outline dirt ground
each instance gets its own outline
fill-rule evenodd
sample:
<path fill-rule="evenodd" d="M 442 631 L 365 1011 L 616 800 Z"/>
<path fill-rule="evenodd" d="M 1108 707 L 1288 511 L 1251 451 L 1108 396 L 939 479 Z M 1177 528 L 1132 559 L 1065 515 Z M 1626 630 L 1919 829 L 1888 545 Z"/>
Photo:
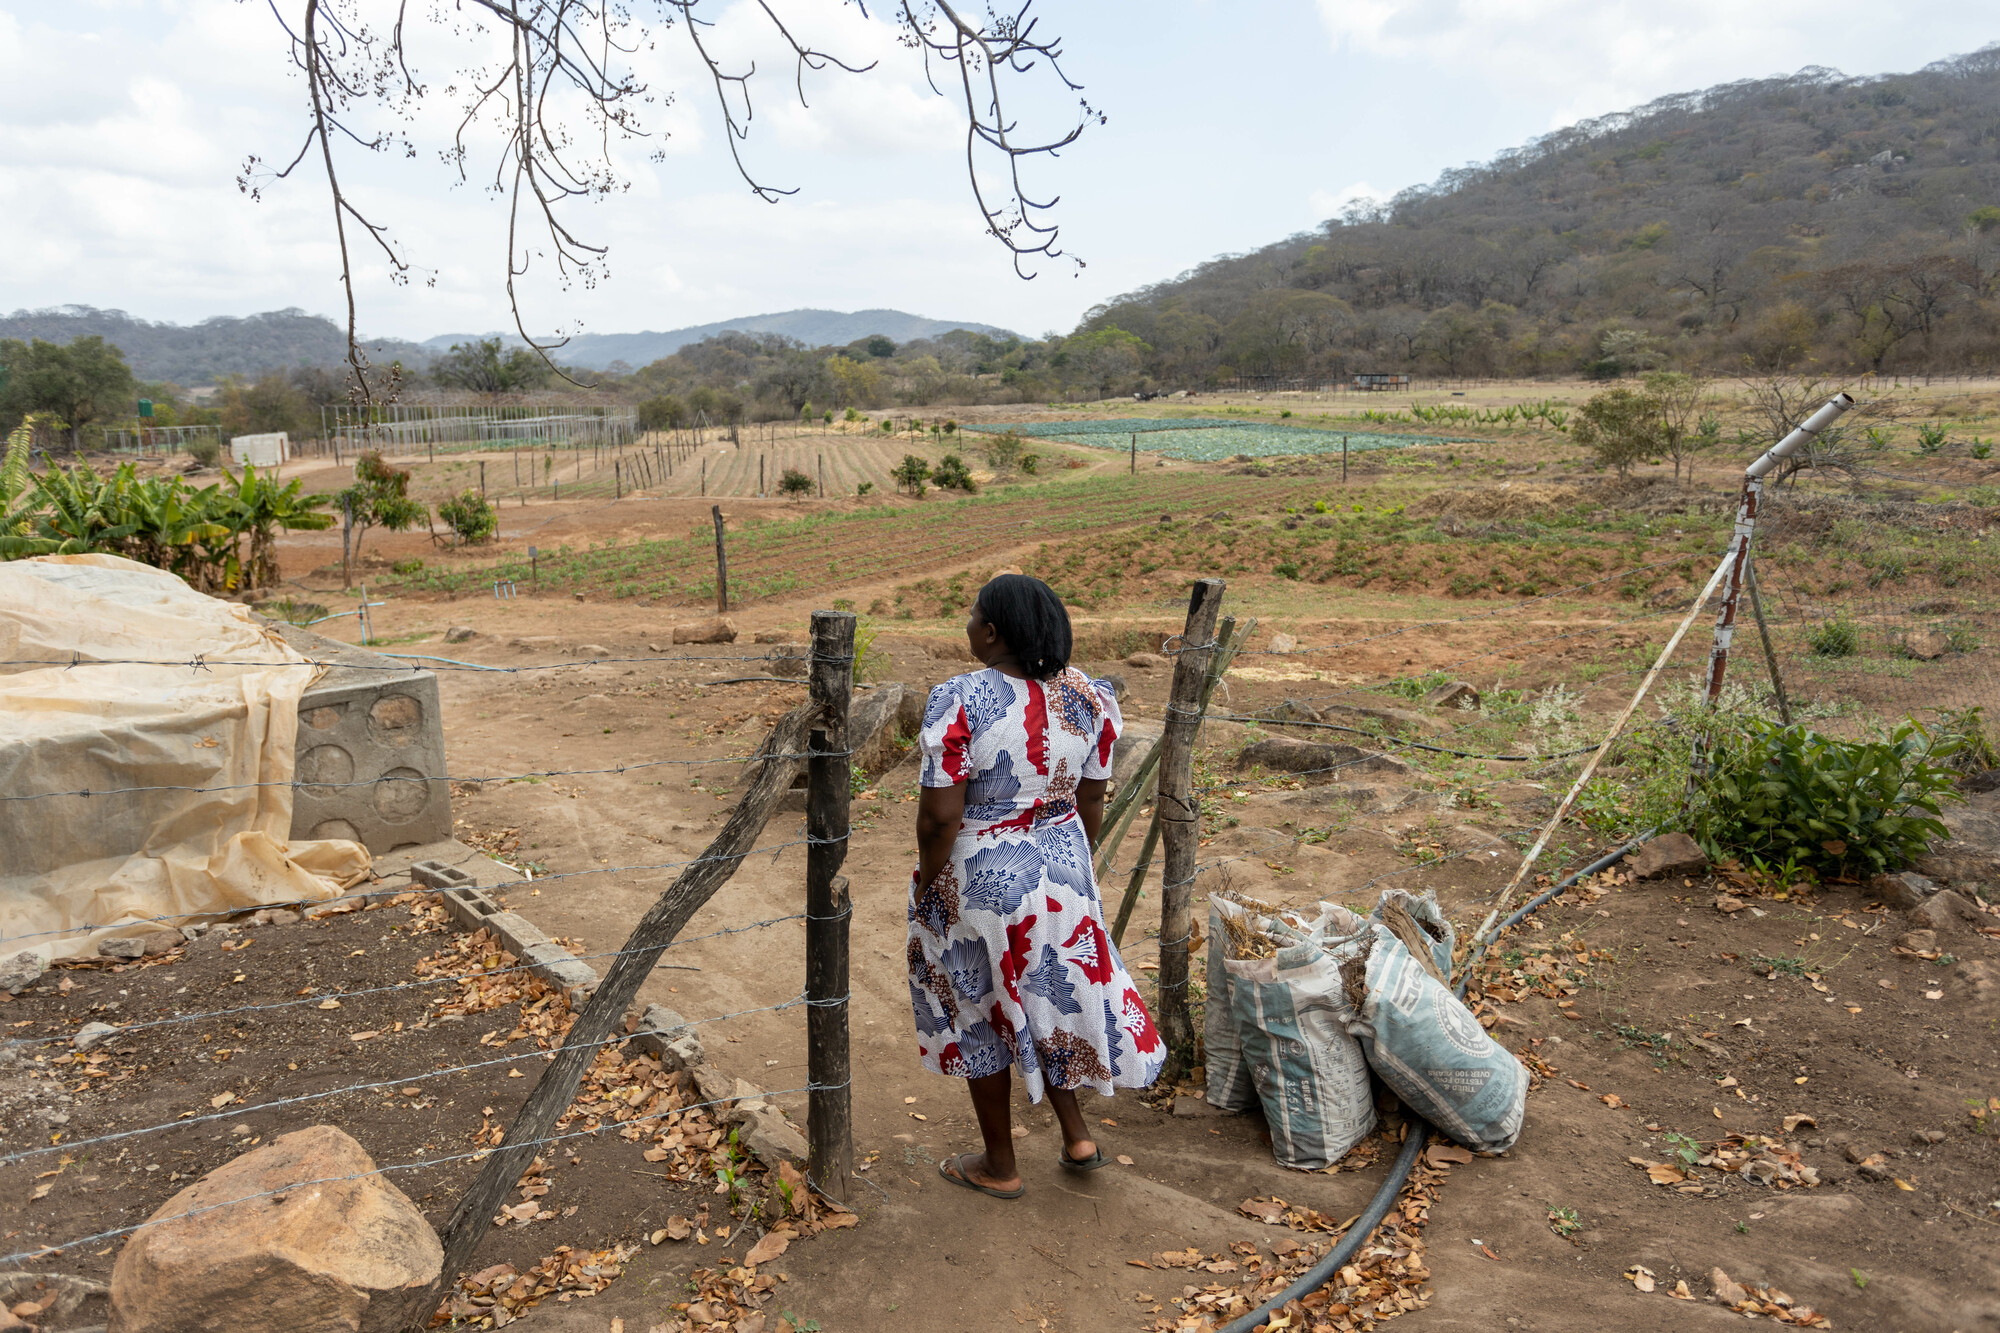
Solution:
<path fill-rule="evenodd" d="M 1780 1289 L 1840 1329 L 2000 1331 L 2000 1103 L 2000 917 L 1985 911 L 1911 940 L 1912 923 L 1845 884 L 1779 902 L 1729 879 L 1623 883 L 1615 871 L 1502 940 L 1477 990 L 1482 1021 L 1536 1073 L 1521 1142 L 1496 1159 L 1430 1158 L 1397 1226 L 1368 1258 L 1366 1327 L 1400 1310 L 1410 1329 L 1676 1329 L 1743 1318 L 1707 1299 L 1714 1268 L 1749 1288 Z M 1189 1100 L 1085 1099 L 1113 1167 L 1084 1178 L 1062 1174 L 1048 1110 L 1019 1106 L 1027 1197 L 1000 1203 L 946 1186 L 933 1164 L 978 1142 L 964 1090 L 916 1061 L 902 964 L 916 772 L 906 756 L 859 794 L 846 871 L 856 899 L 852 943 L 857 1225 L 804 1238 L 759 1271 L 783 1277 L 764 1299 L 763 1324 L 695 1321 L 689 1275 L 729 1270 L 756 1236 L 683 1158 L 649 1164 L 645 1142 L 595 1134 L 554 1155 L 532 1220 L 491 1233 L 476 1263 L 525 1266 L 556 1251 L 637 1247 L 601 1294 L 545 1300 L 524 1317 L 543 1330 L 1086 1330 L 1214 1328 L 1237 1292 L 1362 1210 L 1395 1150 L 1380 1137 L 1329 1174 L 1276 1166 L 1260 1117 L 1199 1115 Z M 459 836 L 534 873 L 507 901 L 585 957 L 617 949 L 639 914 L 721 827 L 749 751 L 803 689 L 765 680 L 758 630 L 799 635 L 813 606 L 894 593 L 890 578 L 761 599 L 737 613 L 735 644 L 670 647 L 671 627 L 701 614 L 688 605 L 544 596 L 389 599 L 374 621 L 389 650 L 437 655 Z M 0 1118 L 9 1152 L 225 1109 L 405 1077 L 520 1053 L 472 1073 L 307 1101 L 0 1166 L 0 1224 L 17 1250 L 129 1225 L 249 1141 L 322 1120 L 348 1127 L 380 1163 L 461 1156 L 394 1179 L 437 1222 L 449 1208 L 486 1126 L 504 1123 L 536 1076 L 532 992 L 441 1023 L 423 991 L 404 991 L 145 1029 L 84 1071 L 51 1068 L 61 1046 L 27 1047 L 0 1076 Z M 1461 927 L 1475 925 L 1559 792 L 1519 764 L 1458 764 L 1362 785 L 1234 772 L 1228 754 L 1273 727 L 1210 724 L 1197 772 L 1216 804 L 1198 887 L 1368 908 L 1382 887 L 1432 888 Z M 1238 713 L 1450 665 L 1470 678 L 1579 684 L 1586 717 L 1603 717 L 1629 694 L 1631 667 L 1678 617 L 1672 609 L 1568 603 L 1446 625 L 1477 609 L 1374 589 L 1323 589 L 1256 573 L 1233 577 L 1228 608 L 1314 645 L 1350 644 L 1317 656 L 1240 658 L 1225 700 Z M 421 961 L 462 942 L 417 903 L 204 939 L 158 965 L 59 972 L 0 1010 L 16 1041 L 60 1035 L 80 1020 L 260 1006 L 412 980 Z M 702 1021 L 711 1058 L 805 1120 L 802 1010 L 803 928 L 803 892 L 803 816 L 776 816 L 753 855 L 693 923 L 640 996 Z M 1169 672 L 1120 664 L 1128 636 L 1170 633 L 1179 609 L 1131 597 L 1078 616 L 1089 668 L 1126 677 L 1128 719 L 1159 722 Z M 947 621 L 882 626 L 873 678 L 923 688 L 964 668 Z M 583 544 L 651 525 L 681 533 L 707 516 L 700 502 L 657 500 L 604 515 L 566 508 L 547 529 Z M 1142 978 L 1158 967 L 1156 896 L 1147 893 L 1123 952 Z M 317 588 L 328 554 L 325 533 L 287 539 L 286 572 Z M 119 1242 L 105 1240 L 35 1266 L 103 1278 Z M 1724 1169 L 1749 1141 L 1786 1169 L 1770 1186 Z M 1570 825 L 1543 869 L 1582 865 L 1597 842 Z M 649 1240 L 669 1216 L 700 1216 L 708 1243 Z M 1579 678 L 1586 660 L 1623 673 Z M 1032 555 L 1003 547 L 983 567 Z"/>

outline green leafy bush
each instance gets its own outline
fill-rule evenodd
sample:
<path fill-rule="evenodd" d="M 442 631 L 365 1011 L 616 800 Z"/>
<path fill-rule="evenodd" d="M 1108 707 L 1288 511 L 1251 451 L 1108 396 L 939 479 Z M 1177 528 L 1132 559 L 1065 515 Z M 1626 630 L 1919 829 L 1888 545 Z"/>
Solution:
<path fill-rule="evenodd" d="M 964 460 L 958 454 L 946 454 L 940 460 L 933 471 L 932 478 L 941 489 L 956 489 L 969 493 L 976 492 L 977 484 Z"/>
<path fill-rule="evenodd" d="M 1025 475 L 1037 475 L 1042 458 L 1040 454 L 1031 452 L 1022 454 L 1019 460 L 1020 471 Z"/>
<path fill-rule="evenodd" d="M 921 456 L 906 454 L 901 462 L 890 474 L 900 490 L 906 490 L 920 499 L 925 493 L 925 483 L 934 476 L 930 466 Z"/>
<path fill-rule="evenodd" d="M 489 540 L 498 530 L 498 517 L 494 506 L 476 489 L 466 489 L 456 496 L 439 504 L 437 510 L 439 518 L 452 529 L 459 541 L 470 545 Z"/>
<path fill-rule="evenodd" d="M 1943 801 L 1956 798 L 1955 771 L 1948 762 L 1957 742 L 1936 740 L 1914 721 L 1905 722 L 1886 740 L 1848 742 L 1825 736 L 1799 723 L 1787 727 L 1754 719 L 1720 737 L 1700 786 L 1701 800 L 1690 831 L 1712 856 L 1741 858 L 1767 863 L 1791 861 L 1838 874 L 1868 875 L 1898 868 L 1925 851 L 1930 839 L 1947 835 L 1940 817 Z"/>
<path fill-rule="evenodd" d="M 1828 657 L 1851 657 L 1859 648 L 1859 629 L 1855 622 L 1844 617 L 1838 617 L 1821 625 L 1811 632 L 1808 639 L 1809 648 L 1816 655 Z"/>
<path fill-rule="evenodd" d="M 797 469 L 787 468 L 782 472 L 779 489 L 782 494 L 796 498 L 810 496 L 816 487 L 811 476 Z"/>
<path fill-rule="evenodd" d="M 221 446 L 219 440 L 209 437 L 199 437 L 188 441 L 187 448 L 188 452 L 195 462 L 205 468 L 220 466 Z"/>

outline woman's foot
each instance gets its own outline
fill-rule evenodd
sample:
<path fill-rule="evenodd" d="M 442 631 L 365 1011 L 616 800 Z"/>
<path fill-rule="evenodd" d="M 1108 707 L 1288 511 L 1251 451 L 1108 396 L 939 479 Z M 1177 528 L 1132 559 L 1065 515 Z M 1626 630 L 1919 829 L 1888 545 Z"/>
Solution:
<path fill-rule="evenodd" d="M 984 1153 L 965 1153 L 938 1162 L 938 1173 L 946 1180 L 965 1188 L 1000 1199 L 1020 1198 L 1025 1192 L 1025 1184 L 1017 1173 L 1010 1178 L 999 1176 L 991 1170 Z"/>
<path fill-rule="evenodd" d="M 1072 1142 L 1065 1142 L 1063 1149 L 1063 1157 L 1066 1164 L 1081 1166 L 1092 1161 L 1101 1160 L 1101 1156 L 1095 1142 L 1087 1138 Z"/>

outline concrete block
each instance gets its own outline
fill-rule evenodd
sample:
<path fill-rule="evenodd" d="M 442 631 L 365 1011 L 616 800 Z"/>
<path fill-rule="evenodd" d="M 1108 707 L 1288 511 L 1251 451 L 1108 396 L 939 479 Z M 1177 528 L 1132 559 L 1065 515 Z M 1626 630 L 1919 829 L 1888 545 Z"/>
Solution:
<path fill-rule="evenodd" d="M 293 626 L 275 625 L 293 647 L 331 668 L 300 700 L 292 838 L 342 838 L 358 841 L 378 855 L 403 847 L 449 839 L 453 830 L 436 675 Z"/>
<path fill-rule="evenodd" d="M 699 1067 L 705 1062 L 705 1049 L 699 1036 L 684 1017 L 666 1006 L 651 1004 L 638 1016 L 632 1029 L 633 1043 L 639 1049 L 660 1059 L 664 1068 L 676 1072 Z"/>
<path fill-rule="evenodd" d="M 566 989 L 573 1007 L 580 1008 L 585 999 L 596 989 L 599 979 L 595 970 L 547 937 L 539 928 L 517 913 L 502 910 L 485 915 L 478 924 L 491 931 L 507 951 L 513 954 L 535 974 L 550 984 Z"/>

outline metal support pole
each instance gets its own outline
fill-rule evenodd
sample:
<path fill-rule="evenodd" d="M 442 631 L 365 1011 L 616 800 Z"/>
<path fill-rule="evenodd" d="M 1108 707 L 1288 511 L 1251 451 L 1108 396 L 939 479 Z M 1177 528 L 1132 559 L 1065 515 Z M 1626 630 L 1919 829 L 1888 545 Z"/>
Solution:
<path fill-rule="evenodd" d="M 808 1127 L 812 1184 L 836 1200 L 846 1201 L 853 1163 L 849 1036 L 849 932 L 852 909 L 847 878 L 838 874 L 845 857 L 850 824 L 849 718 L 856 617 L 848 612 L 817 611 L 812 614 L 811 704 L 816 718 L 808 743 L 806 891 L 806 1002 L 808 1009 Z"/>
<path fill-rule="evenodd" d="M 1728 554 L 1722 606 L 1717 619 L 1708 672 L 1706 702 L 1712 708 L 1721 691 L 1765 478 L 1778 463 L 1835 423 L 1855 402 L 1844 392 L 1835 395 L 1813 415 L 1746 468 L 1739 506 Z"/>
<path fill-rule="evenodd" d="M 1782 723 L 1787 726 L 1791 725 L 1792 719 L 1761 598 L 1753 561 L 1747 568 L 1746 572 L 1753 613 L 1757 623 L 1766 662 Z"/>

